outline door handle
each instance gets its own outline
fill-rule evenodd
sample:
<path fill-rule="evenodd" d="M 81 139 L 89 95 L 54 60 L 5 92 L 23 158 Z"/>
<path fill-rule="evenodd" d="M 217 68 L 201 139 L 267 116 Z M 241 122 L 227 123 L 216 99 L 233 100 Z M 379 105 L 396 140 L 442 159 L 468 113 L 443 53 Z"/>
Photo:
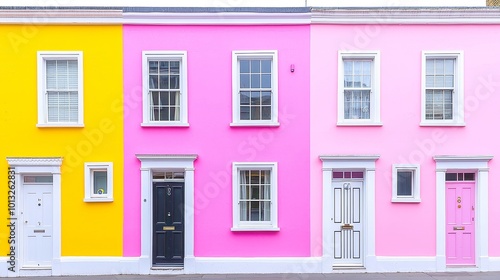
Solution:
<path fill-rule="evenodd" d="M 465 230 L 465 227 L 463 226 L 456 226 L 452 228 L 455 230 Z"/>

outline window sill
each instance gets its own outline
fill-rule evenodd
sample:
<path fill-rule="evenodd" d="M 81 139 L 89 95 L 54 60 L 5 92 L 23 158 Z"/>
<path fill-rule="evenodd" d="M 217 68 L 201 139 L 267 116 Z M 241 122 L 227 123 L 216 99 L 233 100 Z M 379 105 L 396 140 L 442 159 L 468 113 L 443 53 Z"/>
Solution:
<path fill-rule="evenodd" d="M 454 127 L 465 127 L 466 125 L 466 123 L 464 122 L 450 123 L 434 122 L 422 122 L 421 121 L 420 126 L 438 126 L 447 127 L 445 126 Z"/>
<path fill-rule="evenodd" d="M 421 199 L 419 198 L 392 198 L 392 202 L 395 203 L 420 203 L 421 201 Z"/>
<path fill-rule="evenodd" d="M 259 126 L 272 127 L 279 127 L 281 123 L 277 122 L 264 123 L 254 122 L 247 122 L 249 123 L 243 122 L 233 122 L 229 124 L 232 127 L 250 127 L 254 126 L 255 127 Z"/>
<path fill-rule="evenodd" d="M 144 127 L 189 127 L 189 123 L 171 122 L 160 122 L 154 123 L 156 122 L 152 122 L 148 123 L 141 123 L 141 126 Z"/>
<path fill-rule="evenodd" d="M 341 122 L 337 122 L 337 126 L 383 126 L 383 123 L 381 122 L 347 122 L 343 121 Z"/>
<path fill-rule="evenodd" d="M 85 197 L 84 202 L 113 202 L 113 198 L 86 198 Z"/>
<path fill-rule="evenodd" d="M 64 127 L 84 127 L 84 125 L 83 123 L 79 124 L 75 123 L 49 123 L 51 124 L 45 123 L 39 123 L 35 126 L 42 128 L 49 128 L 53 127 L 57 128 Z"/>
<path fill-rule="evenodd" d="M 233 227 L 232 226 L 231 231 L 280 231 L 280 228 L 278 227 Z"/>

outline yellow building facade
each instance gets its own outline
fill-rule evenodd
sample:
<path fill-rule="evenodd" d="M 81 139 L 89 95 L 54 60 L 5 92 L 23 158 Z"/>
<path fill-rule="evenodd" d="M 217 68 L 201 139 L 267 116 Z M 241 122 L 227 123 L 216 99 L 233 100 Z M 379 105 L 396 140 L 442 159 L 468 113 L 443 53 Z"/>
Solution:
<path fill-rule="evenodd" d="M 84 22 L 80 25 L 51 23 L 60 16 L 46 15 L 48 19 L 39 21 L 47 24 L 29 23 L 20 18 L 18 22 L 0 24 L 0 79 L 2 99 L 0 105 L 0 169 L 4 175 L 0 187 L 0 218 L 7 226 L 0 226 L 0 248 L 3 256 L 0 274 L 23 275 L 23 268 L 41 268 L 49 274 L 65 274 L 59 270 L 64 259 L 106 256 L 107 257 L 122 256 L 123 216 L 123 111 L 117 110 L 123 103 L 122 25 Z"/>

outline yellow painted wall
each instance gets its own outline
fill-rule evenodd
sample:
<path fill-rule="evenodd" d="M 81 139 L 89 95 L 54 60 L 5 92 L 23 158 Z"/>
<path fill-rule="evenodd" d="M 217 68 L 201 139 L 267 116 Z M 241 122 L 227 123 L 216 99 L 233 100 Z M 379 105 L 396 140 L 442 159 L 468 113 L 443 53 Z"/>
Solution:
<path fill-rule="evenodd" d="M 121 104 L 123 99 L 122 26 L 54 26 L 0 25 L 0 198 L 0 251 L 4 257 L 8 249 L 7 238 L 7 164 L 6 157 L 63 157 L 61 193 L 62 197 L 61 237 L 62 256 L 122 256 L 123 208 L 123 115 L 112 110 L 112 102 Z M 37 128 L 37 51 L 83 51 L 84 128 Z M 114 162 L 114 201 L 105 203 L 84 203 L 84 162 Z"/>

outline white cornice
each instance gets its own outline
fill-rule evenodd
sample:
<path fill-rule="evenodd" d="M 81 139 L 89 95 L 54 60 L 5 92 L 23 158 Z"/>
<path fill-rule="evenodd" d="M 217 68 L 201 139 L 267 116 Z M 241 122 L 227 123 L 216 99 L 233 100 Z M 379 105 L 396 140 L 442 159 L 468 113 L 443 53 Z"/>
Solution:
<path fill-rule="evenodd" d="M 136 154 L 137 158 L 142 161 L 147 160 L 145 161 L 156 160 L 192 160 L 192 161 L 196 160 L 198 156 L 195 154 Z"/>
<path fill-rule="evenodd" d="M 87 24 L 91 25 L 100 24 L 122 24 L 122 10 L 98 9 L 87 10 L 85 9 L 69 9 L 65 10 L 51 9 L 29 10 L 19 9 L 2 9 L 0 6 L 0 24 L 30 24 L 34 25 L 51 24 Z"/>
<path fill-rule="evenodd" d="M 323 161 L 364 161 L 362 160 L 374 161 L 378 160 L 380 156 L 378 155 L 323 155 L 318 157 Z"/>
<path fill-rule="evenodd" d="M 493 156 L 482 155 L 474 156 L 470 156 L 450 155 L 438 155 L 433 157 L 436 162 L 464 162 L 481 161 L 486 162 L 490 161 L 493 157 Z"/>
<path fill-rule="evenodd" d="M 5 159 L 7 159 L 9 166 L 61 166 L 62 162 L 62 158 L 60 157 L 8 157 Z"/>
<path fill-rule="evenodd" d="M 124 13 L 123 18 L 123 24 L 130 24 L 155 25 L 286 25 L 311 24 L 310 13 L 269 13 L 247 12 L 196 13 L 178 13 L 174 12 L 164 13 L 132 13 Z"/>
<path fill-rule="evenodd" d="M 500 8 L 350 8 L 342 8 L 338 9 L 326 8 L 312 8 L 311 21 L 314 24 L 500 24 Z"/>

